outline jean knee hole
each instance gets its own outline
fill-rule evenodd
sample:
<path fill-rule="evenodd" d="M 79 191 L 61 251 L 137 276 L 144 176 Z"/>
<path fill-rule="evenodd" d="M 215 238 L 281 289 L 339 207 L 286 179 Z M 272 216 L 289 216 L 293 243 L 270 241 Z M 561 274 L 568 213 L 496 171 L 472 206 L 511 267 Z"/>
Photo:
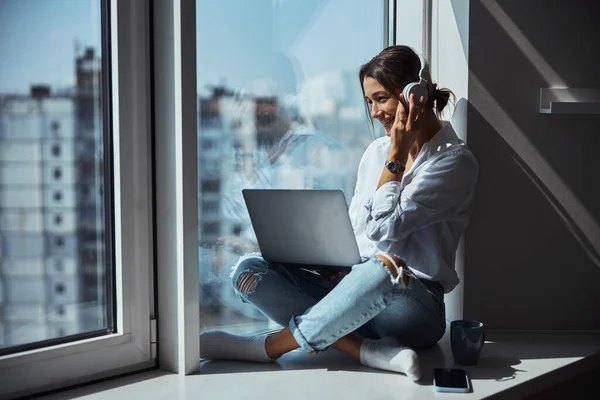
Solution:
<path fill-rule="evenodd" d="M 239 277 L 236 285 L 239 292 L 243 294 L 249 294 L 255 291 L 259 280 L 259 276 L 250 272 L 243 272 Z"/>

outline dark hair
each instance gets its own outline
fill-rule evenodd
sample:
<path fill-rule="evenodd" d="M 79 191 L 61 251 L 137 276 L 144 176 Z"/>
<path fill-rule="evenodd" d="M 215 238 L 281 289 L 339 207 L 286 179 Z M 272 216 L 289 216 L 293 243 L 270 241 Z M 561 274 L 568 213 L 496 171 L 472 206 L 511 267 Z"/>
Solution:
<path fill-rule="evenodd" d="M 421 68 L 419 56 L 410 47 L 402 45 L 395 45 L 387 47 L 360 68 L 359 77 L 364 98 L 365 96 L 363 82 L 366 77 L 370 77 L 376 80 L 390 93 L 396 97 L 407 84 L 419 81 L 419 72 Z M 430 78 L 428 85 L 429 98 L 425 105 L 426 108 L 435 108 L 436 114 L 439 117 L 442 111 L 448 103 L 451 95 L 453 96 L 453 105 L 457 99 L 453 92 L 446 88 L 438 89 L 437 84 L 432 83 Z M 365 101 L 365 105 L 368 118 L 372 122 L 369 104 Z"/>

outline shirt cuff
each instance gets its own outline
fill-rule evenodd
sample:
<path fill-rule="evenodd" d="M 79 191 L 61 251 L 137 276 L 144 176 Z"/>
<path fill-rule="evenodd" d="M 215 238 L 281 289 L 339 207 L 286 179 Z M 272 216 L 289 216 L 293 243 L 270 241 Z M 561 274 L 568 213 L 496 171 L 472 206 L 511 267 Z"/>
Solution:
<path fill-rule="evenodd" d="M 401 183 L 397 181 L 392 181 L 386 183 L 379 188 L 367 202 L 365 206 L 369 213 L 368 219 L 378 220 L 387 216 L 394 212 L 399 203 L 399 199 L 401 192 Z"/>

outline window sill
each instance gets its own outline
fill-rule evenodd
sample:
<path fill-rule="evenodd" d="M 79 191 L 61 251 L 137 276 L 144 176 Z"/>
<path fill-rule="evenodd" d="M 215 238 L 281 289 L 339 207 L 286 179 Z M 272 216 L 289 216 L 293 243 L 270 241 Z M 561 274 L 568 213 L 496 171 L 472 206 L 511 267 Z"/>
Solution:
<path fill-rule="evenodd" d="M 89 395 L 96 399 L 123 398 L 161 398 L 182 399 L 186 398 L 259 399 L 281 395 L 289 399 L 326 398 L 362 399 L 375 398 L 415 398 L 424 399 L 454 396 L 434 392 L 431 384 L 433 367 L 453 367 L 448 333 L 437 347 L 420 352 L 424 375 L 420 384 L 415 384 L 403 376 L 364 367 L 351 358 L 332 349 L 316 357 L 297 351 L 287 354 L 274 364 L 262 364 L 222 361 L 201 363 L 200 374 L 185 377 L 159 370 L 129 376 L 43 397 L 45 400 L 70 398 Z M 520 398 L 532 395 L 600 366 L 600 334 L 489 333 L 479 365 L 471 367 L 456 367 L 468 370 L 474 392 L 460 396 L 467 398 Z"/>

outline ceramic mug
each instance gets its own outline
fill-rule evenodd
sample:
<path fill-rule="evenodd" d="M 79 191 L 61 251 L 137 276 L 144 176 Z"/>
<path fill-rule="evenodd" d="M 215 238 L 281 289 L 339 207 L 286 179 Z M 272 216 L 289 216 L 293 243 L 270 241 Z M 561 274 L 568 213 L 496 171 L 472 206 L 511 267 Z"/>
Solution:
<path fill-rule="evenodd" d="M 457 320 L 451 322 L 450 333 L 451 347 L 455 363 L 463 365 L 473 365 L 477 364 L 480 354 L 485 342 L 485 334 L 482 322 L 470 320 Z"/>

